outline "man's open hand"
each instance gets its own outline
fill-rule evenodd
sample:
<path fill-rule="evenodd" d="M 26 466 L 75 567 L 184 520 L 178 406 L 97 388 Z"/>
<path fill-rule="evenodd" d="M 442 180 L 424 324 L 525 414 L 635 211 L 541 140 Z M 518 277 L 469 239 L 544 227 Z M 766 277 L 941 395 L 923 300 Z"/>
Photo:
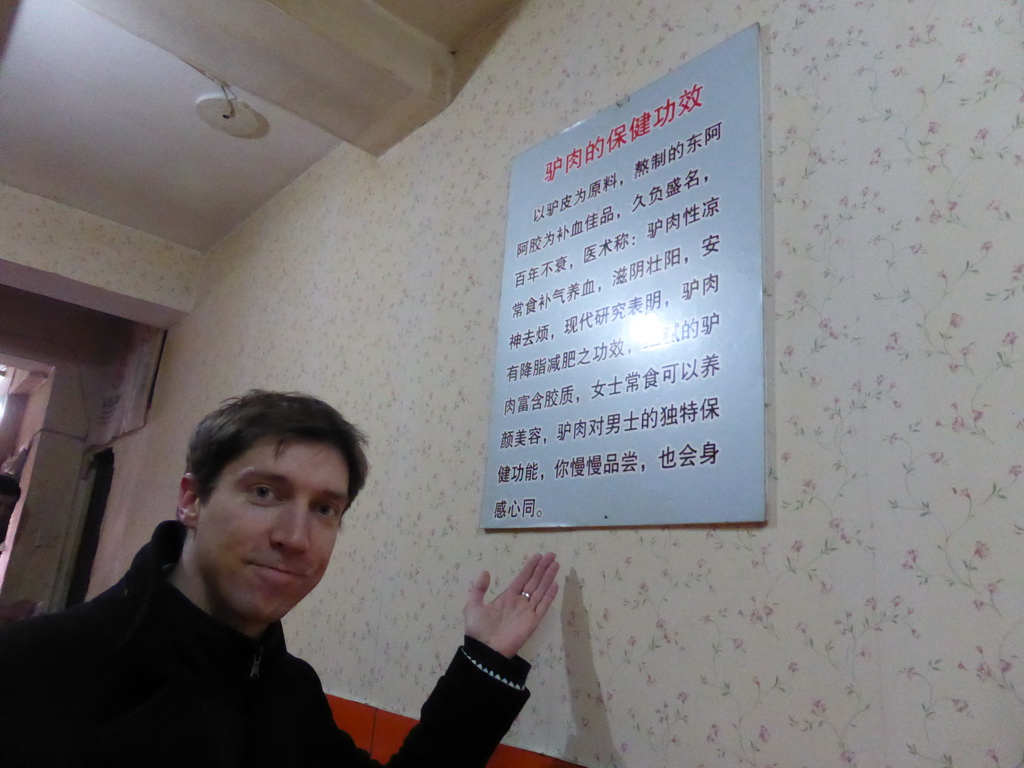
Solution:
<path fill-rule="evenodd" d="M 552 552 L 544 555 L 536 554 L 529 558 L 523 568 L 504 591 L 488 604 L 483 601 L 490 583 L 490 573 L 483 571 L 470 589 L 464 612 L 465 622 L 465 634 L 484 643 L 508 658 L 512 658 L 533 633 L 548 610 L 558 592 L 558 584 L 554 581 L 559 567 Z"/>

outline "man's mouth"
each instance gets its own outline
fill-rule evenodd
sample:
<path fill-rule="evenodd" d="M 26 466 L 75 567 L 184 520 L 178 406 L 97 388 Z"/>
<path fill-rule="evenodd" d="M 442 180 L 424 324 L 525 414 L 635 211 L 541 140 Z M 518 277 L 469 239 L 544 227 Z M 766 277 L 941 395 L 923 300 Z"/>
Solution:
<path fill-rule="evenodd" d="M 291 579 L 299 579 L 304 578 L 306 574 L 297 568 L 257 562 L 249 563 L 267 575 L 274 578 Z"/>

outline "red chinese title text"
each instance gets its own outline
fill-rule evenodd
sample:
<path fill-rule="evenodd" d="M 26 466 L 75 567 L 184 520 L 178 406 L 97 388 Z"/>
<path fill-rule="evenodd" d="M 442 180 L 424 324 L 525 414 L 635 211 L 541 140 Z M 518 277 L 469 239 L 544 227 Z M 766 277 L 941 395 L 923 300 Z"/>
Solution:
<path fill-rule="evenodd" d="M 608 134 L 595 137 L 584 147 L 576 147 L 566 154 L 546 163 L 545 170 L 545 181 L 553 181 L 559 172 L 568 173 L 575 169 L 583 167 L 601 158 L 605 155 L 650 133 L 652 129 L 665 127 L 679 117 L 695 110 L 703 105 L 700 99 L 703 86 L 695 83 L 692 88 L 685 91 L 676 99 L 668 99 L 652 113 L 648 111 L 632 118 L 628 125 L 623 123 L 611 129 Z"/>

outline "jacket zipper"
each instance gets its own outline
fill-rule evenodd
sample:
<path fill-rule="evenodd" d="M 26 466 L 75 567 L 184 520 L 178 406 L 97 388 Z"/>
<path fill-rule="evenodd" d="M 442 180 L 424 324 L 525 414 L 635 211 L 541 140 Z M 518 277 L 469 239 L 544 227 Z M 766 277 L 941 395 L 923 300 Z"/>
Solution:
<path fill-rule="evenodd" d="M 258 680 L 260 673 L 260 669 L 262 654 L 262 645 L 257 648 L 257 649 L 254 655 L 250 672 L 250 680 Z"/>

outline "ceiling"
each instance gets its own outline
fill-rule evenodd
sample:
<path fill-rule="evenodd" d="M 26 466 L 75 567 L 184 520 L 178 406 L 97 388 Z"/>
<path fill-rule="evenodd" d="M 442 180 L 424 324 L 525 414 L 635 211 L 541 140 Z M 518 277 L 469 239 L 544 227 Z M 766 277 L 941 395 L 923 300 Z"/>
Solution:
<path fill-rule="evenodd" d="M 519 0 L 122 0 L 0 0 L 0 182 L 200 251 L 206 251 L 285 186 L 343 141 L 378 156 L 450 104 Z M 249 105 L 262 117 L 254 138 L 236 138 L 209 127 L 197 114 L 197 102 L 206 97 L 228 98 Z M 227 122 L 237 126 L 245 114 L 242 106 Z"/>

